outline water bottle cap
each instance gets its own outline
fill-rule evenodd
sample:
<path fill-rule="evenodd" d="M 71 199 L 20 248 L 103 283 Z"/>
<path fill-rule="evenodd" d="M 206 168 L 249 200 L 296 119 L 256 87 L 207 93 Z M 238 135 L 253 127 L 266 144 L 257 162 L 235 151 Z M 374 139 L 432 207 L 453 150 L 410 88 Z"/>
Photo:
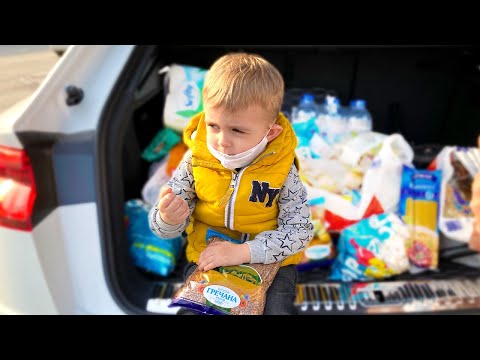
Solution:
<path fill-rule="evenodd" d="M 340 105 L 340 101 L 339 98 L 335 97 L 336 96 L 327 95 L 325 99 L 325 104 L 328 105 L 332 104 L 339 105 Z"/>
<path fill-rule="evenodd" d="M 304 93 L 301 98 L 300 100 L 300 104 L 309 104 L 314 102 L 314 95 L 310 93 Z"/>
<path fill-rule="evenodd" d="M 362 99 L 357 99 L 355 100 L 351 100 L 350 105 L 352 108 L 361 109 L 365 109 L 366 107 L 366 101 Z"/>

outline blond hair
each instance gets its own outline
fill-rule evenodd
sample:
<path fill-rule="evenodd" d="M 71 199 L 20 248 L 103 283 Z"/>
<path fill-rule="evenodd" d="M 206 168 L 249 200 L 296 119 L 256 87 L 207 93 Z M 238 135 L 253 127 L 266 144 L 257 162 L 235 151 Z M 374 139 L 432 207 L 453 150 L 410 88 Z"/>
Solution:
<path fill-rule="evenodd" d="M 282 76 L 276 67 L 260 56 L 255 54 L 237 53 L 232 53 L 223 56 L 216 60 L 209 70 L 205 79 L 203 91 L 203 97 L 204 105 L 212 107 L 221 107 L 228 111 L 233 112 L 246 109 L 251 105 L 259 105 L 265 109 L 270 119 L 276 119 L 281 108 L 284 94 L 284 81 Z"/>

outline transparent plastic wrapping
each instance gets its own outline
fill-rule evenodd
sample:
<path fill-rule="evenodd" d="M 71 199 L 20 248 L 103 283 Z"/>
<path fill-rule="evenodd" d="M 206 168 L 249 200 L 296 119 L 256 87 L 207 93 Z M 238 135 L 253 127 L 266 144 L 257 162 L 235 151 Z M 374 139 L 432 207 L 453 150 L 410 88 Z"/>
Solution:
<path fill-rule="evenodd" d="M 252 264 L 232 266 L 223 266 L 207 271 L 199 271 L 197 267 L 173 297 L 170 307 L 179 306 L 204 314 L 223 315 L 262 315 L 265 307 L 267 291 L 280 268 L 280 262 L 270 264 Z M 208 242 L 219 241 L 225 241 L 217 237 L 211 237 Z"/>

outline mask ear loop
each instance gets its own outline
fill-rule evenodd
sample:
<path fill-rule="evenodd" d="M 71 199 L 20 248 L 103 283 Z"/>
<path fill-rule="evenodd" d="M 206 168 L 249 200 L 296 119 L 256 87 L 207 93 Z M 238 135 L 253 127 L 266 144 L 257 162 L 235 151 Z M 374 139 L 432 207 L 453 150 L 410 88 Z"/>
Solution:
<path fill-rule="evenodd" d="M 268 130 L 265 136 L 265 139 L 267 137 L 269 133 L 272 128 L 276 123 L 275 121 L 273 124 L 272 123 Z M 267 140 L 268 142 L 268 139 Z"/>

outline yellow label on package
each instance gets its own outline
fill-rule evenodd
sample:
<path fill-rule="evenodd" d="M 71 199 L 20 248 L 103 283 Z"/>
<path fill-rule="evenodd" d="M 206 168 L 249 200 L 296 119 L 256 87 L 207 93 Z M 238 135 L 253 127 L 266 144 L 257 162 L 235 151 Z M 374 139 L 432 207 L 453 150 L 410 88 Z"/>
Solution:
<path fill-rule="evenodd" d="M 399 209 L 400 214 L 407 225 L 409 225 L 411 232 L 411 236 L 406 243 L 407 253 L 411 264 L 419 268 L 430 269 L 436 269 L 438 265 L 439 239 L 438 230 L 438 207 L 440 194 L 441 174 L 440 170 L 431 171 L 427 170 L 419 170 L 404 166 L 402 174 L 401 191 Z"/>

